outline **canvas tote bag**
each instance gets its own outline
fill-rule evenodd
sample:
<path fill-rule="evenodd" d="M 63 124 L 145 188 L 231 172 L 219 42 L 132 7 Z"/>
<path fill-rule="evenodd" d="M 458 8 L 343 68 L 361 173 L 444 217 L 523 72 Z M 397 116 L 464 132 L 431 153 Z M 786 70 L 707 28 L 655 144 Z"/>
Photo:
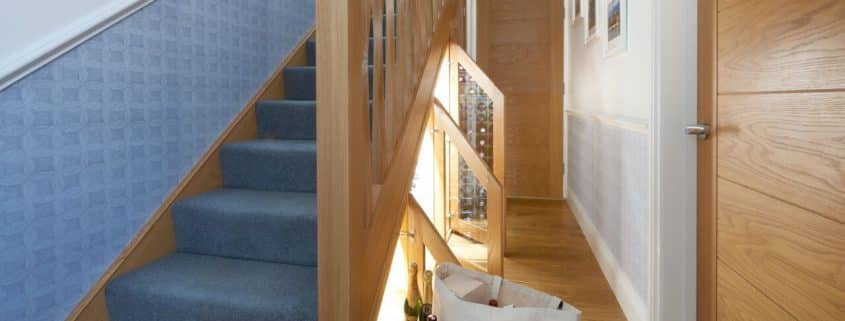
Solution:
<path fill-rule="evenodd" d="M 512 283 L 501 278 L 466 269 L 453 264 L 446 263 L 438 266 L 434 282 L 435 293 L 433 305 L 433 311 L 440 321 L 580 321 L 581 311 L 577 309 L 558 298 L 545 293 Z M 498 301 L 498 308 L 477 302 L 487 303 L 491 298 Z M 469 290 L 479 284 L 481 285 L 472 291 Z"/>

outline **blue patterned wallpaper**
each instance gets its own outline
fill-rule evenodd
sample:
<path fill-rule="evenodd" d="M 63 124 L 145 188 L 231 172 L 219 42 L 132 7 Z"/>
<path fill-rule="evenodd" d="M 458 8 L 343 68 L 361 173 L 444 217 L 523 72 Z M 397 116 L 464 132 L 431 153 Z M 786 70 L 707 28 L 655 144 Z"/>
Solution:
<path fill-rule="evenodd" d="M 266 79 L 299 38 L 313 25 L 314 0 L 158 0 L 0 93 L 0 291 L 0 320 L 21 321 L 62 320 L 137 232 L 172 189 Z"/>

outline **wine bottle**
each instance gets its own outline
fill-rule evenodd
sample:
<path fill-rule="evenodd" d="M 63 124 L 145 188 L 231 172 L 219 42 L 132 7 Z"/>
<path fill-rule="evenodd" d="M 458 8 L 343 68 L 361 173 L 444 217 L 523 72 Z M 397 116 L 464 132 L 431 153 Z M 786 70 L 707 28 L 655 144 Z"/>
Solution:
<path fill-rule="evenodd" d="M 421 312 L 419 317 L 419 321 L 427 321 L 432 314 L 432 298 L 433 300 L 432 285 L 433 275 L 432 271 L 425 271 L 424 276 L 423 292 L 423 296 Z"/>
<path fill-rule="evenodd" d="M 404 310 L 406 321 L 418 321 L 419 316 L 422 308 L 422 302 L 418 286 L 417 277 L 418 269 L 416 263 L 412 263 L 409 268 L 408 279 L 408 287 L 404 304 Z"/>

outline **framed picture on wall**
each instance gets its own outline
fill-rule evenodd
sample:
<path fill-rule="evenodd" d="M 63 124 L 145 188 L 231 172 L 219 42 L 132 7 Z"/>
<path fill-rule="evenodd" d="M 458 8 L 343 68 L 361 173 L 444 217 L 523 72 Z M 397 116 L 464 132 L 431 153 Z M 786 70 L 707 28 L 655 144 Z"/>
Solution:
<path fill-rule="evenodd" d="M 605 48 L 605 56 L 611 56 L 627 51 L 627 0 L 607 0 L 605 11 L 606 15 L 606 27 Z"/>
<path fill-rule="evenodd" d="M 585 43 L 589 43 L 590 41 L 598 36 L 598 15 L 597 0 L 584 0 L 585 22 Z"/>

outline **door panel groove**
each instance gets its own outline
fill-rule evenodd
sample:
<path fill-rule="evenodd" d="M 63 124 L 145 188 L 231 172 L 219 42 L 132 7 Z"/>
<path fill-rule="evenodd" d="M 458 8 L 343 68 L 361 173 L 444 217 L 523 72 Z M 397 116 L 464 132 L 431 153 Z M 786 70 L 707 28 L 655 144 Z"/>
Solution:
<path fill-rule="evenodd" d="M 718 268 L 722 277 L 719 283 L 721 306 L 722 311 L 729 309 L 737 303 L 744 305 L 744 310 L 757 310 L 756 314 L 767 314 L 765 321 L 792 320 L 799 320 L 772 298 L 766 294 L 765 290 L 758 287 L 752 283 L 729 264 L 721 259 L 717 259 Z M 745 285 L 748 289 L 743 289 L 741 285 Z M 730 313 L 725 313 L 727 317 L 731 317 Z M 772 310 L 775 310 L 781 313 L 773 313 Z M 763 307 L 754 309 L 758 306 L 765 306 Z M 740 314 L 746 314 L 741 311 Z"/>
<path fill-rule="evenodd" d="M 719 124 L 717 128 L 720 156 L 717 166 L 719 175 L 796 204 L 840 222 L 845 221 L 845 92 L 829 93 L 810 93 L 755 96 L 723 96 L 718 98 Z"/>
<path fill-rule="evenodd" d="M 841 88 L 836 88 L 814 89 L 785 90 L 777 91 L 733 91 L 719 92 L 718 95 L 721 96 L 736 96 L 759 95 L 768 95 L 791 94 L 814 93 L 826 93 L 845 92 L 845 87 Z"/>
<path fill-rule="evenodd" d="M 774 200 L 782 202 L 786 204 L 814 214 L 823 219 L 827 220 L 833 224 L 841 224 L 845 225 L 845 222 L 840 221 L 836 219 L 817 212 L 809 208 L 804 207 L 799 204 L 795 203 L 789 201 L 768 193 L 762 190 L 759 190 L 735 180 L 728 177 L 717 175 L 717 179 L 727 182 L 740 186 L 744 188 L 761 194 Z"/>
<path fill-rule="evenodd" d="M 718 183 L 720 188 L 718 196 L 718 259 L 725 262 L 753 285 L 761 289 L 779 305 L 801 320 L 841 320 L 845 312 L 845 237 L 845 224 L 831 223 L 815 214 L 778 201 L 759 192 L 720 179 Z"/>

